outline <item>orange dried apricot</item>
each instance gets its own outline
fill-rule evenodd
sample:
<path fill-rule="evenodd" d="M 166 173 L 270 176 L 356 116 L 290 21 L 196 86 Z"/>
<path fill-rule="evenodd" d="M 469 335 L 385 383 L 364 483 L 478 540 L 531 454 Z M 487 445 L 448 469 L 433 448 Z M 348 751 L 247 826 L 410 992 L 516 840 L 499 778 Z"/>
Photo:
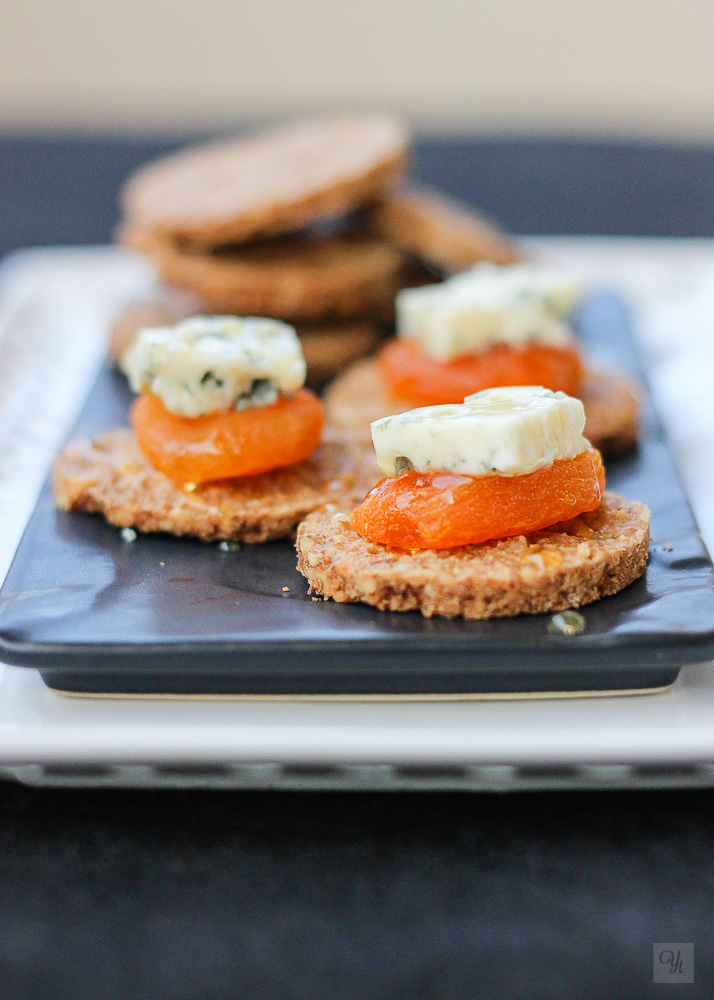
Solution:
<path fill-rule="evenodd" d="M 373 541 L 392 547 L 409 550 L 451 548 L 539 530 L 598 507 L 605 487 L 604 470 L 600 453 L 591 447 L 574 458 L 559 460 L 534 472 L 519 476 L 498 475 L 471 476 L 440 470 L 421 472 L 410 470 L 395 478 L 384 479 L 370 491 L 352 516 L 353 529 Z"/>
<path fill-rule="evenodd" d="M 280 397 L 274 404 L 189 418 L 171 414 L 158 397 L 143 393 L 133 404 L 131 419 L 142 451 L 153 466 L 179 483 L 195 483 L 257 474 L 299 462 L 308 457 L 320 442 L 325 421 L 323 407 L 311 392 L 302 388 L 291 398 Z"/>
<path fill-rule="evenodd" d="M 542 344 L 529 344 L 520 348 L 497 345 L 481 353 L 465 355 L 447 362 L 437 361 L 426 354 L 416 343 L 406 340 L 394 339 L 383 348 L 378 359 L 381 376 L 388 389 L 395 395 L 419 406 L 462 402 L 465 396 L 487 388 L 520 385 L 536 385 L 577 396 L 583 375 L 583 367 L 575 347 L 558 348 Z"/>

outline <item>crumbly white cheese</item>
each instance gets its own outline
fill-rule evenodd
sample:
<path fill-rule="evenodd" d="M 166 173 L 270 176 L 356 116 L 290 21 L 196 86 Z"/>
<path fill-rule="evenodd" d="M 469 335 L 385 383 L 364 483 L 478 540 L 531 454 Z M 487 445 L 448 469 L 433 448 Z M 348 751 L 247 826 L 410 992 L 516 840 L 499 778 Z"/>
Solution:
<path fill-rule="evenodd" d="M 216 412 L 271 404 L 282 394 L 290 397 L 305 383 L 306 367 L 300 343 L 293 327 L 273 319 L 197 316 L 186 320 L 172 327 L 148 328 L 141 331 L 122 358 L 122 366 L 134 391 L 148 391 L 159 397 L 170 412 L 184 417 L 195 417 Z"/>
<path fill-rule="evenodd" d="M 572 343 L 572 334 L 566 321 L 582 294 L 582 287 L 568 274 L 550 266 L 528 263 L 501 266 L 488 263 L 482 263 L 440 284 L 402 290 L 396 298 L 397 330 L 399 337 L 415 340 L 426 354 L 439 361 L 447 361 L 464 354 L 482 352 L 500 342 L 516 348 L 533 341 L 559 347 Z"/>
<path fill-rule="evenodd" d="M 578 399 L 540 387 L 490 388 L 467 397 L 463 403 L 423 407 L 380 419 L 370 424 L 378 466 L 386 476 L 396 477 L 403 469 L 412 467 L 418 471 L 437 469 L 478 476 L 493 473 L 512 476 L 530 473 L 556 460 L 574 457 L 589 447 L 589 443 L 583 436 L 585 417 L 583 405 Z"/>

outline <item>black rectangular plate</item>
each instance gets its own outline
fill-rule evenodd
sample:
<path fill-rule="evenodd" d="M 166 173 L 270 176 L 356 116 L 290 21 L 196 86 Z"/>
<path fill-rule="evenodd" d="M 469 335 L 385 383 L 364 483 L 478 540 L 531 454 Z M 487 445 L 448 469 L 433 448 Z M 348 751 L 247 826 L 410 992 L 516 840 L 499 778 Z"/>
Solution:
<path fill-rule="evenodd" d="M 130 544 L 98 516 L 57 512 L 47 486 L 29 524 L 0 596 L 0 654 L 7 663 L 39 667 L 47 684 L 62 690 L 92 693 L 410 695 L 642 689 L 671 684 L 683 664 L 714 656 L 714 571 L 695 524 L 649 398 L 645 398 L 640 448 L 607 466 L 609 488 L 650 506 L 652 543 L 646 576 L 620 593 L 582 609 L 588 627 L 583 635 L 549 635 L 547 614 L 478 622 L 423 618 L 417 613 L 381 613 L 367 606 L 312 601 L 297 569 L 292 541 L 245 547 L 225 553 L 218 546 L 161 535 L 141 536 Z M 587 354 L 620 370 L 638 370 L 625 309 L 618 297 L 604 292 L 587 300 L 576 323 Z M 73 435 L 91 435 L 125 421 L 130 398 L 123 378 L 107 367 L 101 374 Z"/>

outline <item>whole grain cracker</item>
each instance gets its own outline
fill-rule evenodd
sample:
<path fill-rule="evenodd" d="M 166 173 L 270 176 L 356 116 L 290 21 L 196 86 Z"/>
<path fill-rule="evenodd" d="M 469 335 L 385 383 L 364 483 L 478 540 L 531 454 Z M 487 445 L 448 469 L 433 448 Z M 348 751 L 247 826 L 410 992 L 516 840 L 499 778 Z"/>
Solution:
<path fill-rule="evenodd" d="M 197 248 L 208 248 L 298 229 L 309 223 L 354 209 L 375 199 L 397 181 L 403 173 L 409 141 L 403 125 L 387 115 L 339 115 L 294 123 L 258 134 L 189 148 L 156 160 L 137 170 L 123 187 L 122 204 L 127 218 L 158 234 L 178 239 Z"/>
<path fill-rule="evenodd" d="M 325 441 L 310 458 L 299 464 L 259 475 L 200 485 L 189 493 L 151 466 L 141 452 L 132 431 L 122 427 L 105 433 L 95 441 L 77 440 L 67 445 L 54 463 L 54 493 L 59 509 L 100 513 L 112 524 L 145 532 L 167 532 L 211 541 L 223 539 L 251 543 L 286 537 L 308 513 L 327 503 L 356 505 L 381 477 L 373 458 L 366 449 L 333 436 Z"/>
<path fill-rule="evenodd" d="M 466 270 L 481 261 L 490 261 L 500 264 L 514 263 L 523 259 L 523 255 L 517 246 L 498 225 L 469 207 L 440 193 L 424 189 L 411 188 L 394 191 L 386 195 L 372 211 L 371 216 L 375 230 L 404 249 L 446 272 Z"/>
<path fill-rule="evenodd" d="M 618 592 L 645 573 L 649 541 L 649 511 L 643 506 L 607 492 L 598 509 L 543 531 L 481 544 L 446 550 L 403 552 L 372 542 L 351 529 L 349 513 L 315 512 L 299 525 L 297 538 L 298 568 L 309 583 L 309 592 L 341 602 L 362 602 L 384 611 L 419 611 L 426 617 L 436 616 L 481 619 L 558 611 L 584 605 Z"/>
<path fill-rule="evenodd" d="M 329 319 L 362 317 L 374 313 L 384 315 L 392 312 L 395 294 L 404 283 L 406 261 L 400 250 L 378 236 L 367 234 L 346 234 L 311 238 L 304 235 L 278 238 L 212 252 L 202 252 L 183 247 L 173 240 L 155 237 L 146 230 L 126 225 L 119 231 L 118 238 L 125 245 L 149 255 L 161 280 L 187 291 L 201 299 L 210 311 L 246 315 L 257 315 L 294 321 L 317 321 Z"/>

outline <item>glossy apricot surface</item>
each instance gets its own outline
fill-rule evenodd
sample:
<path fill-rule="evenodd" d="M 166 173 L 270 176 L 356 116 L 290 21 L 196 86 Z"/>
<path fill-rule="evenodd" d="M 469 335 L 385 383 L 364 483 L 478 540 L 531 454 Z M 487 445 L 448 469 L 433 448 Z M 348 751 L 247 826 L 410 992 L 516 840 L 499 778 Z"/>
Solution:
<path fill-rule="evenodd" d="M 133 405 L 131 419 L 142 451 L 153 466 L 179 483 L 196 483 L 257 474 L 297 463 L 308 457 L 319 444 L 325 421 L 322 404 L 310 391 L 301 388 L 291 399 L 281 397 L 274 404 L 189 418 L 171 414 L 158 397 L 142 394 Z"/>
<path fill-rule="evenodd" d="M 419 406 L 462 402 L 465 396 L 487 388 L 520 385 L 535 385 L 577 396 L 583 375 L 583 367 L 575 347 L 558 348 L 540 344 L 530 344 L 518 349 L 499 344 L 482 353 L 465 355 L 448 362 L 437 361 L 430 357 L 415 343 L 409 340 L 393 339 L 383 348 L 378 359 L 381 376 L 390 393 Z"/>
<path fill-rule="evenodd" d="M 354 530 L 373 541 L 392 547 L 405 550 L 451 548 L 539 530 L 598 507 L 605 488 L 604 470 L 600 453 L 592 447 L 573 458 L 556 461 L 537 471 L 521 476 L 488 475 L 470 476 L 436 469 L 426 472 L 408 471 L 396 478 L 386 478 L 372 489 L 351 518 Z"/>

